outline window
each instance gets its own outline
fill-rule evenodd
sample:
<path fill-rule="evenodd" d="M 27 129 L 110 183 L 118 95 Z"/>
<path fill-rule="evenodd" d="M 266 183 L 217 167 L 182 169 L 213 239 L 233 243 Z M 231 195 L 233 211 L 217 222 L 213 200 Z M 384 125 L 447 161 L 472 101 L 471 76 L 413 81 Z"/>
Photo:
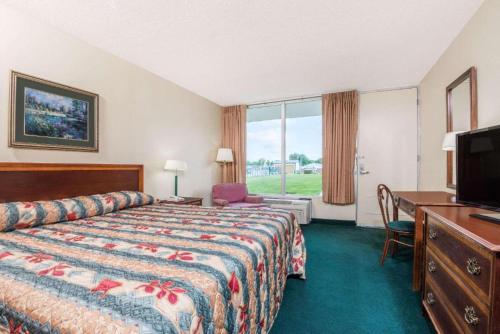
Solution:
<path fill-rule="evenodd" d="M 275 103 L 252 105 L 247 108 L 247 184 L 250 193 L 263 194 L 307 196 L 316 196 L 321 193 L 322 185 L 322 120 L 321 101 L 318 97 L 314 99 L 292 100 Z"/>
<path fill-rule="evenodd" d="M 282 153 L 281 148 L 282 135 L 281 104 L 271 104 L 252 107 L 247 108 L 247 185 L 250 193 L 267 194 L 281 194 L 282 191 L 281 162 Z"/>

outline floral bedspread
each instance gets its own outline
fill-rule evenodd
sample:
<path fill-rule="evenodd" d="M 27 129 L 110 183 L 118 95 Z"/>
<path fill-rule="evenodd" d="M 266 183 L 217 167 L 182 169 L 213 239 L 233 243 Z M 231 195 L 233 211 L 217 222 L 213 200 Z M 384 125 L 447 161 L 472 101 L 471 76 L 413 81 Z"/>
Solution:
<path fill-rule="evenodd" d="M 222 209 L 160 204 L 152 204 L 113 212 L 88 218 L 31 228 L 26 228 L 0 233 L 0 329 L 14 333 L 195 333 L 268 333 L 282 301 L 287 276 L 295 274 L 304 279 L 306 254 L 302 232 L 292 214 L 286 211 L 273 209 Z"/>

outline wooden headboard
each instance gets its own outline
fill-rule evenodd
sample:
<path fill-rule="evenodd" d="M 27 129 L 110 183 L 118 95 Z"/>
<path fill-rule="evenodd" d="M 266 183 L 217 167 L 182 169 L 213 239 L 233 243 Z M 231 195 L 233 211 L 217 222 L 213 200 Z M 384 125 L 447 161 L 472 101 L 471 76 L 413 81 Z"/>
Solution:
<path fill-rule="evenodd" d="M 0 163 L 0 202 L 47 200 L 59 199 L 84 195 L 90 195 L 124 190 L 135 191 L 143 191 L 143 165 L 119 164 L 68 164 L 46 163 Z"/>

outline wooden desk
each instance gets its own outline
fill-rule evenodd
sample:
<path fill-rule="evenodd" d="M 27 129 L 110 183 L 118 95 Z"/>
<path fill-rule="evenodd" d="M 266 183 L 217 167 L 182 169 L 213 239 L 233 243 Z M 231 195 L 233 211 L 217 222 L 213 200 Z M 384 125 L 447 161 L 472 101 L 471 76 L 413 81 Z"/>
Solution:
<path fill-rule="evenodd" d="M 424 254 L 424 215 L 421 208 L 425 206 L 462 206 L 455 202 L 455 196 L 454 194 L 441 191 L 397 191 L 393 193 L 397 207 L 415 219 L 415 235 L 414 246 L 413 275 L 413 282 L 412 284 L 413 290 L 421 290 L 422 281 Z"/>

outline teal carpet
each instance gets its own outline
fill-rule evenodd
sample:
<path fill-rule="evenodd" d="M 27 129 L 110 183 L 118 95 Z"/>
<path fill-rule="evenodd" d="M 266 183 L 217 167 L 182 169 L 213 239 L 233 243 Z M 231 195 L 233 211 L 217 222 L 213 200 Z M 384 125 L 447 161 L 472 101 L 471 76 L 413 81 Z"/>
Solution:
<path fill-rule="evenodd" d="M 270 334 L 319 333 L 416 333 L 433 333 L 432 327 L 423 316 L 419 301 L 419 295 L 411 290 L 412 251 L 408 248 L 400 248 L 400 252 L 393 258 L 388 257 L 383 267 L 378 264 L 383 246 L 385 234 L 383 230 L 324 224 L 311 224 L 303 227 L 308 255 L 306 267 L 308 277 L 305 281 L 294 278 L 288 278 L 283 303 Z"/>

